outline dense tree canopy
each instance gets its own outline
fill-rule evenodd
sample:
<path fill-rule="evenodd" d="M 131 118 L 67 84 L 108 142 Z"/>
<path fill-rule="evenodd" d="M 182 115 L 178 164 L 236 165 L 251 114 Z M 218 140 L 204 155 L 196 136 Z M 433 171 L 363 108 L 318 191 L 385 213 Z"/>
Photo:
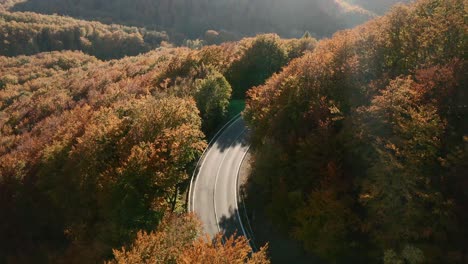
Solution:
<path fill-rule="evenodd" d="M 398 3 L 408 3 L 412 1 L 410 0 L 350 0 L 347 2 L 354 4 L 378 14 L 382 14 L 387 11 L 394 5 Z"/>
<path fill-rule="evenodd" d="M 204 123 L 204 130 L 210 133 L 214 132 L 214 130 L 225 119 L 230 98 L 231 98 L 232 88 L 224 76 L 218 72 L 214 71 L 210 71 L 206 78 L 200 80 L 195 84 L 197 92 L 196 97 L 197 105 Z"/>
<path fill-rule="evenodd" d="M 89 19 L 98 19 L 105 23 L 115 23 L 145 27 L 152 27 L 159 30 L 163 29 L 172 32 L 173 40 L 178 43 L 185 38 L 198 38 L 203 36 L 207 30 L 225 30 L 233 33 L 238 36 L 252 35 L 257 33 L 274 32 L 286 37 L 299 37 L 307 30 L 318 36 L 324 36 L 329 35 L 340 29 L 351 27 L 371 18 L 373 15 L 358 8 L 350 8 L 350 4 L 343 1 L 315 0 L 291 0 L 287 1 L 267 0 L 242 1 L 238 0 L 169 0 L 116 0 L 112 1 L 104 0 L 84 0 L 80 1 L 50 0 L 32 0 L 24 1 L 18 0 L 19 4 L 10 9 L 16 11 L 30 11 L 47 14 L 58 14 Z"/>
<path fill-rule="evenodd" d="M 153 231 L 166 213 L 183 210 L 183 197 L 193 165 L 206 145 L 204 138 L 222 124 L 231 95 L 232 89 L 224 76 L 235 62 L 244 58 L 248 47 L 259 40 L 252 38 L 238 42 L 192 50 L 185 48 L 162 48 L 140 56 L 104 62 L 79 52 L 68 51 L 37 54 L 33 56 L 0 57 L 0 192 L 0 210 L 7 213 L 0 226 L 0 261 L 19 262 L 60 262 L 72 259 L 76 262 L 97 262 L 112 256 L 111 248 L 118 248 L 131 242 L 140 230 L 147 232 Z M 292 45 L 299 40 L 287 40 L 280 44 L 298 53 L 305 51 L 302 45 Z M 232 243 L 233 251 L 240 241 Z"/>
<path fill-rule="evenodd" d="M 398 5 L 387 14 L 354 29 L 338 32 L 331 38 L 317 42 L 311 35 L 325 36 L 381 13 L 394 1 L 341 0 L 245 1 L 233 0 L 119 1 L 89 0 L 0 0 L 0 55 L 0 73 L 0 213 L 0 263 L 92 263 L 106 261 L 113 263 L 268 263 L 266 248 L 252 254 L 247 240 L 237 237 L 206 239 L 195 216 L 183 214 L 186 188 L 195 163 L 206 146 L 206 139 L 223 125 L 230 99 L 248 99 L 244 116 L 252 130 L 251 138 L 254 152 L 253 182 L 266 204 L 261 206 L 277 227 L 303 243 L 305 249 L 332 263 L 467 263 L 468 181 L 468 111 L 466 48 L 466 0 L 420 0 L 410 6 Z M 277 34 L 268 34 L 226 43 L 242 36 L 271 30 L 283 36 L 304 36 L 299 39 L 281 39 Z M 42 15 L 12 10 L 30 10 L 100 20 L 93 22 L 55 15 Z M 168 40 L 186 44 L 182 49 L 165 44 Z"/>
<path fill-rule="evenodd" d="M 13 7 L 17 4 L 24 2 L 26 0 L 0 0 L 0 11 L 6 11 L 11 8 Z"/>
<path fill-rule="evenodd" d="M 270 263 L 266 255 L 267 247 L 264 247 L 258 252 L 251 254 L 251 249 L 249 244 L 245 237 L 233 237 L 228 238 L 223 241 L 221 235 L 216 236 L 213 243 L 207 236 L 201 235 L 201 225 L 194 216 L 188 215 L 180 217 L 166 217 L 157 232 L 147 233 L 140 232 L 130 249 L 114 250 L 115 260 L 109 263 L 124 264 L 159 263 L 179 263 L 190 264 L 194 263 L 198 264 L 211 263 L 236 263 L 265 264 Z"/>
<path fill-rule="evenodd" d="M 337 33 L 333 38 L 321 41 L 313 52 L 293 61 L 279 74 L 268 80 L 266 84 L 250 90 L 245 116 L 254 132 L 253 140 L 256 147 L 254 179 L 269 202 L 267 211 L 274 221 L 303 243 L 306 249 L 331 262 L 341 262 L 430 263 L 462 263 L 467 261 L 466 249 L 468 230 L 463 225 L 467 220 L 468 196 L 459 190 L 468 188 L 466 177 L 461 170 L 467 166 L 468 106 L 466 67 L 464 56 L 466 31 L 464 0 L 421 0 L 410 6 L 398 6 L 385 16 L 354 29 Z"/>
<path fill-rule="evenodd" d="M 0 12 L 0 54 L 5 56 L 28 55 L 46 51 L 73 50 L 79 50 L 102 59 L 120 58 L 129 55 L 136 55 L 146 52 L 159 46 L 162 41 L 168 41 L 168 37 L 165 32 L 159 32 L 147 30 L 140 28 L 130 27 L 115 25 L 107 25 L 97 22 L 91 22 L 54 15 L 41 15 L 29 12 L 25 13 L 15 12 L 16 13 L 4 12 Z"/>
<path fill-rule="evenodd" d="M 232 65 L 228 73 L 228 79 L 235 88 L 236 93 L 234 97 L 243 98 L 246 91 L 250 88 L 257 85 L 263 84 L 268 77 L 277 72 L 287 63 L 287 54 L 284 48 L 280 45 L 278 36 L 265 36 L 259 38 L 254 42 L 253 42 L 251 47 L 248 47 L 243 57 Z"/>
<path fill-rule="evenodd" d="M 138 229 L 151 230 L 155 228 L 164 211 L 174 208 L 181 186 L 188 178 L 190 167 L 205 146 L 198 110 L 194 100 L 189 97 L 176 97 L 166 93 L 151 85 L 151 78 L 162 77 L 163 69 L 188 52 L 182 50 L 173 52 L 164 51 L 140 58 L 108 63 L 78 64 L 67 71 L 59 70 L 50 76 L 47 67 L 35 78 L 23 83 L 20 75 L 25 69 L 20 67 L 5 69 L 16 82 L 9 82 L 0 90 L 2 106 L 1 125 L 0 170 L 2 195 L 1 204 L 2 212 L 9 212 L 0 229 L 2 240 L 2 257 L 13 257 L 12 261 L 19 261 L 29 255 L 31 259 L 68 257 L 87 262 L 98 260 L 107 255 L 111 249 L 132 238 Z M 48 64 L 49 55 L 31 57 L 18 57 L 18 61 Z"/>
<path fill-rule="evenodd" d="M 33 56 L 4 57 L 0 57 L 0 65 L 2 66 L 0 69 L 0 88 L 6 88 L 7 85 L 22 85 L 29 81 L 39 78 L 47 77 L 51 77 L 59 73 L 75 68 L 85 67 L 89 65 L 97 62 L 97 59 L 91 56 L 86 55 L 80 52 L 70 52 L 59 52 L 43 53 Z"/>

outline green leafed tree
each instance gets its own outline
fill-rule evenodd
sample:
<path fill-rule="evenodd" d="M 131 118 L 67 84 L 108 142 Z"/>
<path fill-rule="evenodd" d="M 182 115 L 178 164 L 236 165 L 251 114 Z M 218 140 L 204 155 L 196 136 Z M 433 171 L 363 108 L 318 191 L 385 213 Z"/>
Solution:
<path fill-rule="evenodd" d="M 283 66 L 288 62 L 288 58 L 287 53 L 280 43 L 278 35 L 262 35 L 257 38 L 247 49 L 240 59 L 234 62 L 230 69 L 228 70 L 227 77 L 233 88 L 233 97 L 236 99 L 243 99 L 245 96 L 245 92 L 252 87 L 263 84 L 271 75 L 280 71 Z"/>
<path fill-rule="evenodd" d="M 206 77 L 195 82 L 197 92 L 195 98 L 196 98 L 197 106 L 200 112 L 203 122 L 203 130 L 209 134 L 213 132 L 216 128 L 222 122 L 226 115 L 229 104 L 229 101 L 231 97 L 232 90 L 231 86 L 222 74 L 214 70 L 210 69 Z"/>

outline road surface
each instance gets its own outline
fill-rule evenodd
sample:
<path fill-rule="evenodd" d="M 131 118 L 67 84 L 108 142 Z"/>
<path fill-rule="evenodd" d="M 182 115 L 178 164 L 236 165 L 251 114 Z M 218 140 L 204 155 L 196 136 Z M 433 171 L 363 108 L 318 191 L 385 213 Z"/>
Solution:
<path fill-rule="evenodd" d="M 212 237 L 220 232 L 224 233 L 227 237 L 237 232 L 238 235 L 246 235 L 238 210 L 238 172 L 243 159 L 249 148 L 247 137 L 248 133 L 243 120 L 240 116 L 227 126 L 210 145 L 200 160 L 198 172 L 193 179 L 190 187 L 189 198 L 189 211 L 195 212 L 199 217 L 204 227 L 205 232 Z"/>

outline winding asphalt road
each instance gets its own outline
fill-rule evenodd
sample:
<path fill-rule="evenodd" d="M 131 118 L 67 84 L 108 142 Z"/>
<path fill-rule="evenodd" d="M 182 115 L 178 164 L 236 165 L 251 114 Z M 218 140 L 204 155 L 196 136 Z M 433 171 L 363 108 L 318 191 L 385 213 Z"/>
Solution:
<path fill-rule="evenodd" d="M 211 144 L 202 157 L 199 163 L 198 171 L 192 181 L 189 194 L 189 211 L 194 212 L 198 215 L 202 222 L 206 233 L 213 237 L 220 232 L 225 234 L 225 236 L 229 236 L 237 232 L 238 235 L 246 235 L 239 213 L 238 204 L 238 173 L 242 162 L 249 148 L 248 141 L 248 131 L 245 126 L 243 119 L 239 117 L 224 128 Z"/>

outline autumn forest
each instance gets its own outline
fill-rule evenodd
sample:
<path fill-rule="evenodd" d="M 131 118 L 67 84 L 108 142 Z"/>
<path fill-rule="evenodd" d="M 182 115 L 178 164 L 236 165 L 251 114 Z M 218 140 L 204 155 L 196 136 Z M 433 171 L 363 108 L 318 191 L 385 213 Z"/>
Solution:
<path fill-rule="evenodd" d="M 209 143 L 232 117 L 240 113 L 250 131 L 251 170 L 246 185 L 247 219 L 262 213 L 274 229 L 319 263 L 468 263 L 468 130 L 467 7 L 465 0 L 380 1 L 356 0 L 236 0 L 116 1 L 0 0 L 0 213 L 0 263 L 277 263 L 267 238 L 252 249 L 249 239 L 243 236 L 207 236 L 199 217 L 187 209 L 187 199 L 193 172 Z"/>

